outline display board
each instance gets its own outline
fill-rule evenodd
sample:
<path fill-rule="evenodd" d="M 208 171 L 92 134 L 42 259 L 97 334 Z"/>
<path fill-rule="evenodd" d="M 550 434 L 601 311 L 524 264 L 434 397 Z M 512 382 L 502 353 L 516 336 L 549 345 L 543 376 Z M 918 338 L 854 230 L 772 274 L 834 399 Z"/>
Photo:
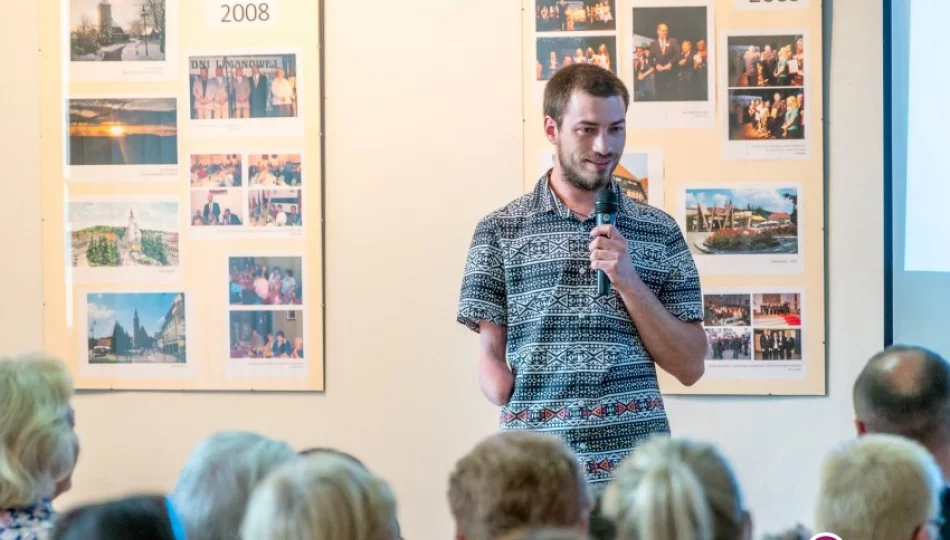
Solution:
<path fill-rule="evenodd" d="M 662 391 L 669 394 L 748 394 L 813 395 L 825 393 L 825 298 L 822 64 L 822 14 L 818 0 L 523 0 L 524 32 L 525 190 L 530 190 L 553 162 L 554 149 L 544 136 L 542 103 L 545 83 L 559 68 L 578 62 L 593 63 L 611 70 L 625 82 L 632 96 L 627 118 L 627 148 L 615 174 L 630 196 L 666 211 L 680 226 L 696 262 L 704 294 L 705 329 L 709 343 L 705 375 L 695 386 L 685 387 L 658 368 Z"/>
<path fill-rule="evenodd" d="M 68 361 L 80 389 L 323 391 L 323 256 L 320 0 L 191 1 L 179 0 L 43 0 L 41 30 L 42 167 L 45 323 L 45 349 Z"/>

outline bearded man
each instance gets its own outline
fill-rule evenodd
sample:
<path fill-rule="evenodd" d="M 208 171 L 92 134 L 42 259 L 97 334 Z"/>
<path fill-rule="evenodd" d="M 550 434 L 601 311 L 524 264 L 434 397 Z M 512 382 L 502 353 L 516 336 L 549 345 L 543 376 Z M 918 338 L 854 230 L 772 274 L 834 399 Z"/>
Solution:
<path fill-rule="evenodd" d="M 557 148 L 554 166 L 540 178 L 534 190 L 481 219 L 474 232 L 461 288 L 458 321 L 480 335 L 479 386 L 484 395 L 501 409 L 501 430 L 536 430 L 561 436 L 578 456 L 588 480 L 595 489 L 604 487 L 621 461 L 651 435 L 671 432 L 657 380 L 657 365 L 685 385 L 694 385 L 703 375 L 707 342 L 703 326 L 702 297 L 697 269 L 676 221 L 661 210 L 627 198 L 612 175 L 624 150 L 629 93 L 622 81 L 609 71 L 591 64 L 577 64 L 561 69 L 547 84 L 544 97 L 544 135 Z M 593 210 L 597 192 L 604 188 L 616 190 L 620 201 L 614 225 L 598 226 Z M 595 276 L 601 269 L 612 283 L 608 296 L 598 296 Z"/>

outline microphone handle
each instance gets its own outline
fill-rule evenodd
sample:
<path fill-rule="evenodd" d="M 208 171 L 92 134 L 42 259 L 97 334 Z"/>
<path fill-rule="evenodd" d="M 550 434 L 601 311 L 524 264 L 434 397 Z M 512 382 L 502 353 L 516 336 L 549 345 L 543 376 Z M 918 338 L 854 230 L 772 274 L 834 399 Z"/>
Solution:
<path fill-rule="evenodd" d="M 597 297 L 607 296 L 610 292 L 611 285 L 608 277 L 603 270 L 597 270 L 596 273 Z M 614 224 L 614 215 L 607 213 L 598 213 L 596 217 L 597 226 L 608 224 Z"/>

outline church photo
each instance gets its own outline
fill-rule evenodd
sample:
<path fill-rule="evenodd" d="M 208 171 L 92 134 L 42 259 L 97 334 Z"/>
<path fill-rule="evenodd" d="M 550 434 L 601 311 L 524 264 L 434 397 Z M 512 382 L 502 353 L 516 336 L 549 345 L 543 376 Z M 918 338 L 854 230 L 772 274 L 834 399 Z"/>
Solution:
<path fill-rule="evenodd" d="M 68 223 L 71 241 L 69 257 L 73 268 L 179 267 L 179 221 L 178 202 L 108 201 L 70 202 L 68 209 Z"/>
<path fill-rule="evenodd" d="M 187 360 L 186 341 L 185 293 L 92 293 L 87 295 L 87 312 L 88 360 L 90 364 L 137 363 L 185 364 Z"/>

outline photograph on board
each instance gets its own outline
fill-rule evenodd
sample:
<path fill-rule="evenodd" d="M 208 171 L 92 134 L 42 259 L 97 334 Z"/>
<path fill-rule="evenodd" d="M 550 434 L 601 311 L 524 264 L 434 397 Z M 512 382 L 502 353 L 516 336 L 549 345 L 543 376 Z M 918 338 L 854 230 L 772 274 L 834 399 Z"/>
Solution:
<path fill-rule="evenodd" d="M 178 165 L 177 98 L 103 98 L 69 99 L 68 162 L 73 168 L 91 166 Z"/>
<path fill-rule="evenodd" d="M 753 336 L 754 354 L 754 360 L 776 361 L 787 360 L 802 360 L 802 331 L 798 329 L 756 329 Z"/>
<path fill-rule="evenodd" d="M 614 179 L 623 189 L 627 196 L 639 202 L 662 208 L 662 151 L 650 149 L 626 149 L 622 155 L 613 175 Z"/>
<path fill-rule="evenodd" d="M 537 81 L 547 81 L 561 68 L 577 63 L 584 63 L 596 65 L 617 73 L 616 55 L 616 36 L 599 36 L 575 37 L 537 37 L 536 42 L 536 57 L 535 76 Z"/>
<path fill-rule="evenodd" d="M 736 89 L 728 91 L 729 109 L 729 141 L 786 140 L 801 140 L 805 138 L 805 98 L 802 88 L 775 88 L 773 89 Z"/>
<path fill-rule="evenodd" d="M 302 157 L 300 153 L 280 154 L 276 153 L 268 154 L 252 154 L 248 154 L 249 185 L 253 187 L 298 187 L 302 185 Z"/>
<path fill-rule="evenodd" d="M 710 361 L 723 360 L 750 360 L 752 328 L 705 328 L 708 345 L 705 359 Z"/>
<path fill-rule="evenodd" d="M 241 187 L 243 183 L 243 167 L 241 154 L 192 154 L 190 158 L 190 187 L 195 188 L 218 188 Z"/>
<path fill-rule="evenodd" d="M 633 72 L 634 76 L 633 95 L 634 102 L 701 102 L 709 100 L 709 30 L 707 6 L 684 6 L 680 7 L 633 7 L 633 45 L 634 51 Z"/>
<path fill-rule="evenodd" d="M 135 292 L 131 293 L 91 293 L 87 295 L 86 307 L 88 364 L 187 364 L 185 293 L 173 293 Z"/>
<path fill-rule="evenodd" d="M 739 189 L 721 188 L 717 189 L 686 189 L 685 223 L 686 239 L 690 249 L 694 254 L 716 255 L 797 254 L 799 250 L 798 207 L 797 188 L 747 188 Z"/>
<path fill-rule="evenodd" d="M 254 311 L 231 311 L 229 322 L 230 358 L 234 359 L 255 358 L 276 360 L 283 359 L 305 359 L 304 327 L 304 312 L 299 310 L 256 310 Z"/>
<path fill-rule="evenodd" d="M 248 223 L 251 227 L 260 228 L 298 228 L 303 226 L 303 202 L 301 189 L 260 189 L 248 191 Z"/>
<path fill-rule="evenodd" d="M 191 225 L 195 227 L 209 227 L 240 226 L 244 224 L 243 210 L 244 204 L 244 191 L 239 189 L 198 189 L 191 191 L 190 218 Z"/>
<path fill-rule="evenodd" d="M 297 54 L 247 54 L 243 55 L 189 56 L 190 119 L 201 121 L 213 121 L 237 119 L 293 118 L 299 115 L 298 89 L 297 84 Z"/>
<path fill-rule="evenodd" d="M 162 62 L 166 60 L 166 0 L 68 0 L 70 12 L 70 59 L 74 62 Z"/>
<path fill-rule="evenodd" d="M 104 81 L 151 82 L 174 79 L 178 68 L 175 61 L 177 32 L 174 23 L 177 19 L 178 0 L 63 0 L 63 7 L 68 10 L 63 28 L 68 33 L 63 36 L 68 40 L 64 53 L 69 58 L 69 80 L 80 82 Z"/>
<path fill-rule="evenodd" d="M 166 269 L 179 267 L 179 209 L 177 201 L 137 201 L 102 200 L 98 201 L 72 201 L 68 203 L 67 219 L 70 236 L 70 255 L 71 266 L 77 269 L 118 269 L 123 274 L 130 276 L 136 273 L 138 269 Z"/>
<path fill-rule="evenodd" d="M 802 326 L 801 293 L 758 293 L 753 295 L 753 314 L 754 326 L 758 328 L 773 327 L 793 328 Z"/>
<path fill-rule="evenodd" d="M 805 83 L 805 43 L 803 35 L 789 34 L 785 35 L 729 35 L 726 39 L 726 48 L 728 72 L 727 84 L 729 88 L 762 87 L 802 87 Z"/>
<path fill-rule="evenodd" d="M 535 0 L 535 24 L 536 32 L 611 31 L 616 30 L 616 0 Z"/>
<path fill-rule="evenodd" d="M 278 305 L 302 305 L 303 285 L 302 256 L 242 256 L 229 258 L 229 301 L 232 306 Z"/>
<path fill-rule="evenodd" d="M 705 294 L 703 298 L 704 310 L 704 325 L 708 327 L 746 327 L 751 325 L 750 295 L 746 294 Z"/>

